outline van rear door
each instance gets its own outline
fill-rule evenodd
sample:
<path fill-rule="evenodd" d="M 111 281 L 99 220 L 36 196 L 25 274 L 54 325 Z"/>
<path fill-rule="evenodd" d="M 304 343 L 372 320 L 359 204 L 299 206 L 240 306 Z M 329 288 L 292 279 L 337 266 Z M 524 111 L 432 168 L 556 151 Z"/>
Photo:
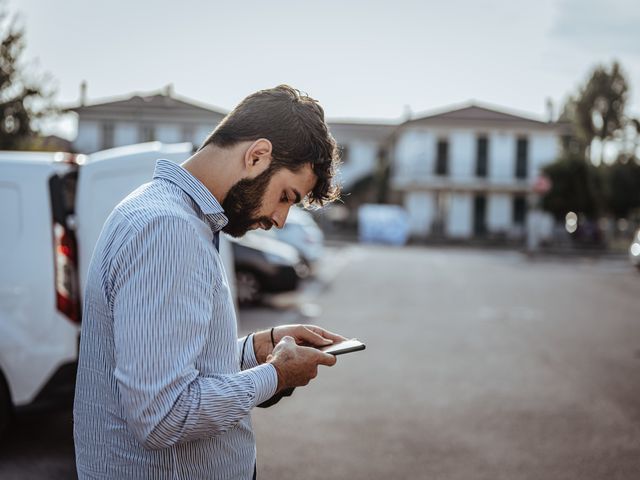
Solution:
<path fill-rule="evenodd" d="M 71 213 L 75 167 L 51 153 L 1 152 L 0 157 L 0 370 L 7 380 L 14 405 L 20 406 L 31 402 L 58 367 L 76 359 L 79 312 L 79 299 L 75 269 L 75 253 L 73 247 L 73 233 L 66 222 L 67 215 Z"/>
<path fill-rule="evenodd" d="M 160 157 L 180 164 L 192 154 L 192 143 L 170 144 L 163 144 L 159 142 L 151 142 L 102 151 L 88 156 L 79 171 L 76 201 L 76 229 L 78 241 L 80 283 L 83 292 L 86 284 L 88 269 L 94 249 L 105 221 L 115 206 L 130 193 L 141 185 L 151 181 L 156 162 Z"/>
<path fill-rule="evenodd" d="M 193 148 L 190 143 L 170 144 L 163 144 L 159 142 L 151 142 L 106 150 L 89 155 L 80 169 L 76 197 L 76 231 L 78 242 L 78 251 L 81 292 L 86 284 L 88 269 L 94 249 L 105 221 L 115 206 L 130 193 L 141 185 L 151 181 L 157 160 L 161 158 L 178 163 L 184 162 L 192 154 Z M 220 249 L 233 299 L 236 299 L 235 274 L 232 248 L 227 239 L 221 234 Z"/>

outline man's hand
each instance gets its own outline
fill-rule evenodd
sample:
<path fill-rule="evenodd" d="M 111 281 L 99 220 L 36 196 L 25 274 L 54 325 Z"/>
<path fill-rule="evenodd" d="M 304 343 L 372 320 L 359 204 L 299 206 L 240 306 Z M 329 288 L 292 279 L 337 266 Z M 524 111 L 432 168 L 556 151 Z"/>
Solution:
<path fill-rule="evenodd" d="M 335 356 L 320 351 L 316 348 L 297 345 L 293 337 L 285 336 L 276 346 L 271 354 L 267 357 L 267 362 L 272 364 L 276 369 L 278 376 L 278 392 L 287 388 L 307 385 L 311 380 L 317 376 L 318 365 L 333 366 L 336 362 Z"/>
<path fill-rule="evenodd" d="M 346 340 L 346 338 L 316 326 L 312 325 L 282 325 L 274 328 L 273 337 L 277 345 L 284 336 L 291 336 L 297 345 L 317 347 L 318 348 L 322 347 Z M 273 352 L 273 346 L 271 342 L 271 330 L 266 330 L 255 334 L 253 339 L 254 343 L 254 350 L 256 358 L 259 363 L 265 363 L 268 356 Z"/>

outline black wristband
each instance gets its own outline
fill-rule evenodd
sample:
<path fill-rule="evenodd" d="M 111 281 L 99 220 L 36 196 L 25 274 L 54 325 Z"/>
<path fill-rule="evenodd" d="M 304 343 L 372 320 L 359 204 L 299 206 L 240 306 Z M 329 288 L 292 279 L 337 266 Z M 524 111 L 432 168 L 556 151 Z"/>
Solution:
<path fill-rule="evenodd" d="M 246 344 L 249 338 L 252 334 L 248 334 L 245 338 L 242 349 L 240 361 L 240 366 L 241 372 L 244 368 L 244 357 L 246 348 Z"/>
<path fill-rule="evenodd" d="M 270 331 L 270 335 L 272 346 L 273 347 L 275 348 L 276 344 L 274 340 L 274 331 L 275 327 L 272 327 Z"/>

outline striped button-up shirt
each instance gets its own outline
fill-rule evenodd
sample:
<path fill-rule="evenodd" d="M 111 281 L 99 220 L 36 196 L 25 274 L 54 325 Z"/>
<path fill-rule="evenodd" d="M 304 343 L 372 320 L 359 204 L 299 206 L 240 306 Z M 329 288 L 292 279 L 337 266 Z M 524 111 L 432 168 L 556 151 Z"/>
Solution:
<path fill-rule="evenodd" d="M 235 311 L 222 261 L 214 244 L 217 234 L 227 221 L 222 208 L 207 188 L 182 167 L 165 160 L 158 160 L 152 181 L 136 190 L 117 206 L 107 220 L 93 254 L 86 287 L 74 410 L 74 437 L 79 478 L 220 479 L 252 478 L 256 458 L 255 441 L 250 420 L 250 409 L 273 396 L 277 387 L 277 373 L 271 364 L 257 365 L 251 337 L 238 339 Z M 244 358 L 240 358 L 244 344 Z"/>

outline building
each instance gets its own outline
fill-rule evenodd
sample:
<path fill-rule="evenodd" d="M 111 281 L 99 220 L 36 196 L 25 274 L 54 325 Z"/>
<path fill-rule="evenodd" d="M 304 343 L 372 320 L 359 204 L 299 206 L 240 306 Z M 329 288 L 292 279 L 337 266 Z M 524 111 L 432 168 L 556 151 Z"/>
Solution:
<path fill-rule="evenodd" d="M 72 145 L 73 150 L 80 153 L 90 153 L 110 148 L 151 141 L 159 141 L 165 143 L 190 142 L 198 146 L 227 114 L 223 110 L 207 106 L 192 100 L 176 96 L 170 87 L 160 91 L 117 98 L 86 104 L 86 88 L 83 84 L 80 104 L 66 110 L 76 113 L 78 118 L 77 136 Z M 329 121 L 330 129 L 340 146 L 343 160 L 339 181 L 347 188 L 375 171 L 381 156 L 386 155 L 390 136 L 395 127 L 391 124 L 338 121 Z"/>
<path fill-rule="evenodd" d="M 190 142 L 197 146 L 201 143 L 227 113 L 222 110 L 204 105 L 192 100 L 174 95 L 170 85 L 162 91 L 143 94 L 135 94 L 127 97 L 111 99 L 86 105 L 86 87 L 83 86 L 80 105 L 67 109 L 77 114 L 78 118 L 77 136 L 72 145 L 74 151 L 81 153 L 90 153 L 110 148 L 151 141 L 158 141 L 166 143 Z"/>
<path fill-rule="evenodd" d="M 472 104 L 410 119 L 402 123 L 329 120 L 329 127 L 340 147 L 343 161 L 338 180 L 346 193 L 351 193 L 349 206 L 356 210 L 359 204 L 376 201 L 374 174 L 385 167 L 391 167 L 390 194 L 393 199 L 403 205 L 409 214 L 413 238 L 440 238 L 455 239 L 486 238 L 523 239 L 525 232 L 529 199 L 533 184 L 543 166 L 555 160 L 559 156 L 562 127 L 557 123 L 543 121 L 481 105 Z M 108 148 L 156 140 L 166 143 L 189 142 L 198 146 L 225 116 L 226 112 L 173 94 L 170 86 L 160 91 L 86 104 L 86 86 L 82 87 L 80 105 L 68 109 L 78 115 L 78 134 L 72 145 L 75 152 L 90 153 Z"/>
<path fill-rule="evenodd" d="M 410 218 L 412 237 L 419 238 L 471 239 L 475 237 L 517 239 L 524 238 L 529 195 L 542 167 L 556 159 L 560 152 L 560 127 L 557 123 L 541 121 L 479 105 L 472 104 L 408 120 L 399 127 L 394 143 L 392 188 L 401 198 Z"/>
<path fill-rule="evenodd" d="M 348 192 L 356 182 L 372 175 L 377 170 L 381 163 L 389 161 L 389 146 L 392 141 L 392 137 L 398 125 L 381 122 L 368 122 L 328 120 L 330 130 L 340 148 L 342 162 L 338 180 L 344 190 Z"/>

